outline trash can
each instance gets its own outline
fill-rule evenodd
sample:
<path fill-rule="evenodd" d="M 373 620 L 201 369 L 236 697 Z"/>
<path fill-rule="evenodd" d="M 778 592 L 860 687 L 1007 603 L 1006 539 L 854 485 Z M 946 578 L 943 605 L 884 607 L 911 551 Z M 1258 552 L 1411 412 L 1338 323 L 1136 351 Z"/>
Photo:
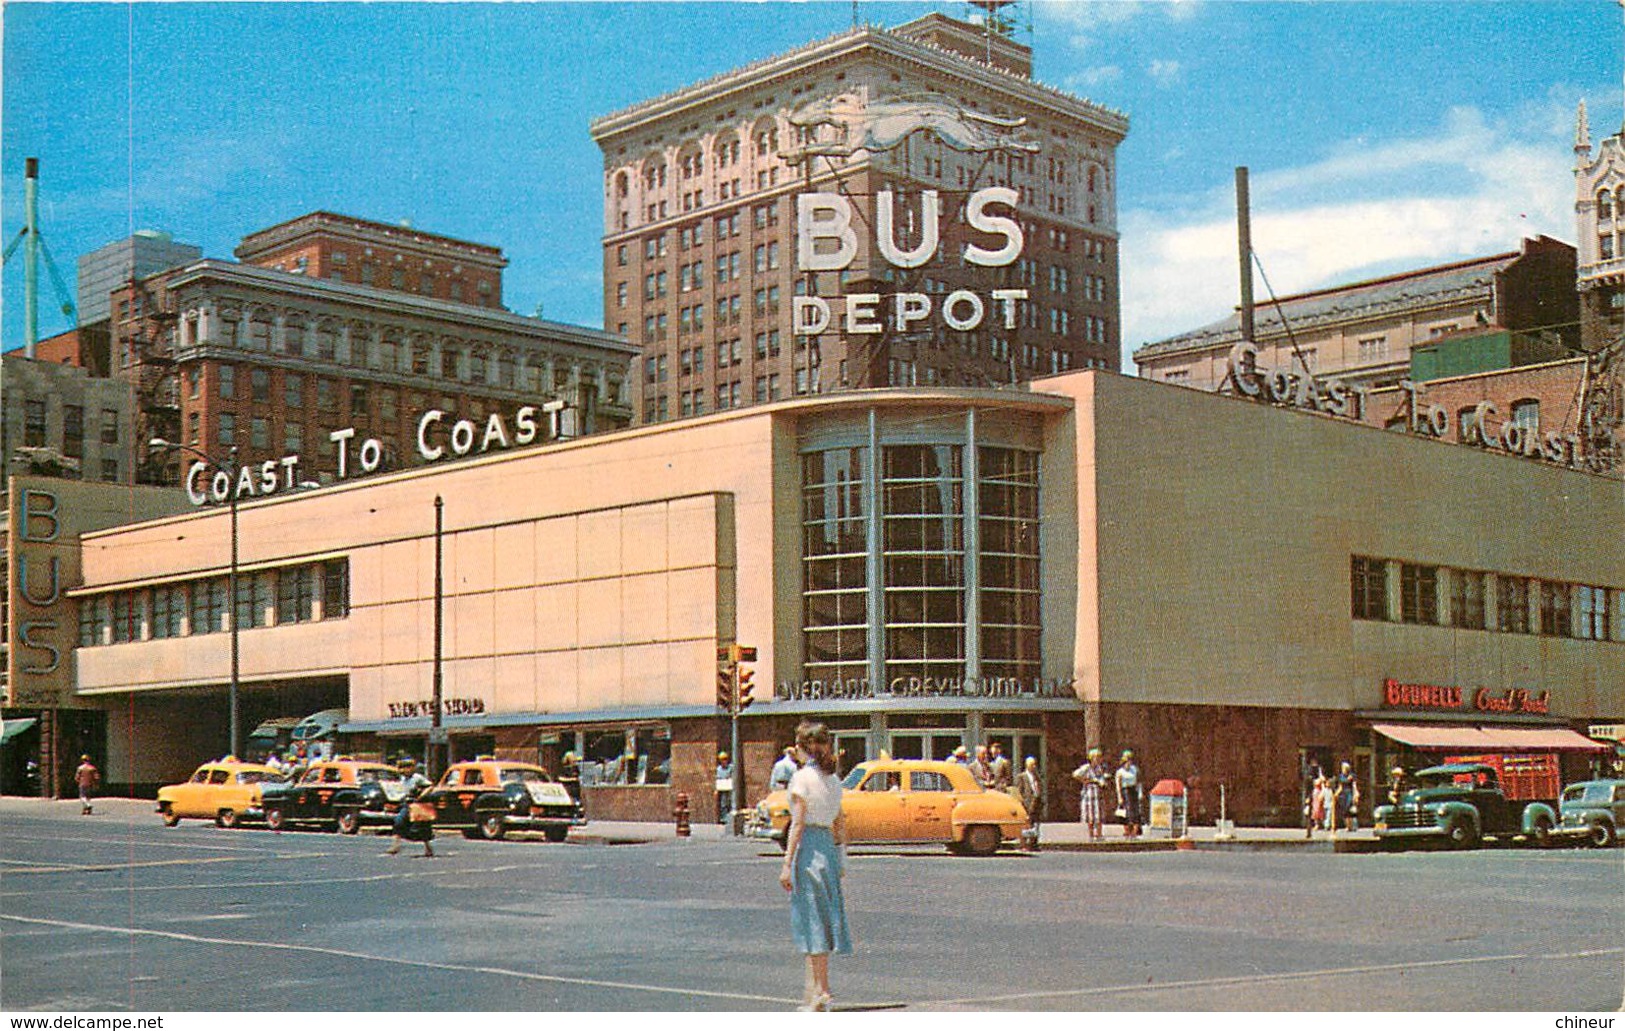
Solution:
<path fill-rule="evenodd" d="M 1186 835 L 1187 819 L 1187 800 L 1185 784 L 1176 779 L 1165 779 L 1156 783 L 1150 794 L 1150 817 L 1149 826 L 1155 829 L 1168 829 L 1172 838 L 1180 838 Z"/>

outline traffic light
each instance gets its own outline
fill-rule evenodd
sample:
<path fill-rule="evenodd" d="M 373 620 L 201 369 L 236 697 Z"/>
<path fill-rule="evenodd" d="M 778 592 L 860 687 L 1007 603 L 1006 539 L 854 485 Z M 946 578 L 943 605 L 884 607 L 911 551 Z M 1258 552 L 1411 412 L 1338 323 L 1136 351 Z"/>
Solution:
<path fill-rule="evenodd" d="M 738 687 L 737 691 L 738 697 L 738 711 L 742 712 L 753 704 L 754 700 L 752 694 L 753 688 L 752 679 L 754 670 L 741 667 L 737 671 Z"/>
<path fill-rule="evenodd" d="M 730 663 L 724 663 L 718 668 L 717 679 L 717 705 L 724 712 L 732 712 L 735 691 L 734 682 L 735 667 Z"/>

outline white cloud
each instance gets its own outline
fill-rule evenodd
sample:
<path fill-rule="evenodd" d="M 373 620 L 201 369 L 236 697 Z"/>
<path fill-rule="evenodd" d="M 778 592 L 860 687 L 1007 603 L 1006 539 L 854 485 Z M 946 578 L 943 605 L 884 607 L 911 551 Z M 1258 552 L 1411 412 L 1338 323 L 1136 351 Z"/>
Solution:
<path fill-rule="evenodd" d="M 1195 14 L 1197 7 L 1195 0 L 1183 0 L 1179 2 L 1146 2 L 1140 0 L 1040 0 L 1035 9 L 1035 21 L 1045 24 L 1045 36 L 1049 39 L 1052 26 L 1055 33 L 1064 34 L 1074 48 L 1081 50 L 1091 47 L 1105 31 L 1149 15 L 1158 15 L 1182 21 Z"/>
<path fill-rule="evenodd" d="M 1278 296 L 1374 275 L 1515 249 L 1522 238 L 1542 233 L 1570 240 L 1574 232 L 1567 138 L 1552 132 L 1549 118 L 1531 118 L 1514 125 L 1489 125 L 1477 111 L 1460 109 L 1448 113 L 1441 127 L 1420 136 L 1377 143 L 1348 139 L 1323 158 L 1292 169 L 1254 170 L 1251 184 L 1253 247 Z M 1134 370 L 1129 356 L 1137 346 L 1225 318 L 1237 303 L 1239 274 L 1232 184 L 1227 176 L 1224 185 L 1183 211 L 1125 208 L 1121 216 L 1125 371 Z M 1268 300 L 1262 281 L 1255 281 L 1259 304 Z"/>
<path fill-rule="evenodd" d="M 1085 89 L 1106 83 L 1118 81 L 1122 76 L 1122 68 L 1116 65 L 1105 65 L 1085 69 L 1068 75 L 1063 81 L 1063 86 L 1069 89 Z"/>
<path fill-rule="evenodd" d="M 1147 67 L 1147 74 L 1157 86 L 1166 88 L 1176 84 L 1181 79 L 1182 67 L 1180 62 L 1176 60 L 1153 59 Z"/>

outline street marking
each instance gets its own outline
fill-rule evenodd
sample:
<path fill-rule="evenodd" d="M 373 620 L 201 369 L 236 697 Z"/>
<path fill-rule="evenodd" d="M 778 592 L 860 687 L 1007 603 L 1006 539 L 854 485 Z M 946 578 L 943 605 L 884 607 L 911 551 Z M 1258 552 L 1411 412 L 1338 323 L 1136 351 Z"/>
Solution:
<path fill-rule="evenodd" d="M 269 859 L 297 859 L 331 857 L 334 853 L 273 853 L 248 856 L 234 856 L 176 859 L 118 863 L 41 865 L 6 871 L 10 875 L 31 874 L 45 874 L 71 872 L 101 872 L 171 866 L 187 866 L 264 860 Z M 0 860 L 7 863 L 23 863 L 27 861 L 9 860 Z"/>
<path fill-rule="evenodd" d="M 144 928 L 127 928 L 0 914 L 0 920 L 86 932 L 147 936 L 195 944 L 305 953 L 442 971 L 485 974 L 516 979 L 587 987 L 617 989 L 670 995 L 792 1005 L 800 1000 L 753 994 L 684 988 L 542 974 L 505 968 L 416 960 L 376 955 L 341 949 L 300 944 L 229 939 Z"/>
<path fill-rule="evenodd" d="M 1310 979 L 1331 976 L 1402 972 L 1421 969 L 1519 961 L 1582 959 L 1625 955 L 1625 948 L 1608 948 L 1564 953 L 1540 954 L 1514 954 L 1323 969 L 1306 971 L 1175 981 L 1165 981 L 1087 988 L 1031 992 L 945 1000 L 920 1000 L 919 1005 L 944 1006 L 979 1006 L 1038 999 L 1077 997 L 1241 985 Z"/>
<path fill-rule="evenodd" d="M 146 847 L 180 848 L 207 851 L 236 852 L 251 852 L 263 854 L 268 850 L 261 848 L 247 848 L 239 846 L 208 845 L 169 841 L 150 841 L 127 838 L 58 837 L 46 838 L 23 837 L 7 834 L 8 843 L 27 842 L 38 843 L 83 842 L 103 845 L 126 844 L 133 846 Z"/>

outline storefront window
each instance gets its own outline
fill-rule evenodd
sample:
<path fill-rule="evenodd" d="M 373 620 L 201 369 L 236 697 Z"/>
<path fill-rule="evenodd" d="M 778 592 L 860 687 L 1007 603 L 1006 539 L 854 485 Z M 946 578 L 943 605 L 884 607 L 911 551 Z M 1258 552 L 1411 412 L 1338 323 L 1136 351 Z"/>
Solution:
<path fill-rule="evenodd" d="M 670 783 L 670 729 L 665 726 L 642 726 L 593 729 L 580 732 L 578 738 L 582 760 L 578 766 L 582 786 L 636 785 L 640 784 L 661 785 Z"/>
<path fill-rule="evenodd" d="M 1454 570 L 1451 577 L 1451 618 L 1453 626 L 1470 629 L 1485 629 L 1485 607 L 1484 574 L 1476 571 Z"/>
<path fill-rule="evenodd" d="M 963 483 L 962 448 L 956 445 L 908 445 L 883 448 L 882 541 L 885 574 L 886 676 L 888 683 L 910 678 L 951 680 L 963 678 L 965 658 Z"/>
<path fill-rule="evenodd" d="M 1415 624 L 1437 624 L 1437 567 L 1406 564 L 1401 565 L 1401 616 L 1403 622 Z"/>
<path fill-rule="evenodd" d="M 1038 505 L 1038 457 L 1035 453 L 1002 448 L 982 447 L 979 452 L 980 604 L 982 670 L 984 677 L 1011 677 L 1029 681 L 1041 676 Z"/>
<path fill-rule="evenodd" d="M 810 679 L 863 678 L 867 672 L 867 519 L 863 500 L 867 469 L 867 449 L 844 448 L 803 456 L 803 528 L 805 585 L 806 672 Z"/>
<path fill-rule="evenodd" d="M 1530 633 L 1530 626 L 1528 604 L 1528 581 L 1520 577 L 1501 576 L 1497 578 L 1498 595 L 1497 613 L 1500 632 L 1521 633 Z"/>

